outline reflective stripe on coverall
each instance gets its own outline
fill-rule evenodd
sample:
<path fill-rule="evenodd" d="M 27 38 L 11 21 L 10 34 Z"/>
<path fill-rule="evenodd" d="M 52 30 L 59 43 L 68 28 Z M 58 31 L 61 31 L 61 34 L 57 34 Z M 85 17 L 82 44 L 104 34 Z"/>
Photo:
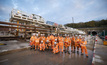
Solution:
<path fill-rule="evenodd" d="M 52 50 L 54 46 L 54 36 L 52 34 L 50 37 L 51 45 Z"/>
<path fill-rule="evenodd" d="M 82 53 L 86 52 L 85 53 L 87 57 L 88 55 L 87 48 L 86 47 L 87 41 L 82 41 L 80 45 L 81 45 Z"/>
<path fill-rule="evenodd" d="M 45 44 L 43 43 L 41 44 L 40 42 L 40 50 L 43 50 L 44 52 L 45 48 Z"/>
<path fill-rule="evenodd" d="M 75 46 L 75 37 L 72 37 L 71 40 L 72 40 L 71 43 L 71 47 Z"/>
<path fill-rule="evenodd" d="M 59 52 L 58 49 L 58 44 L 57 42 L 55 47 L 54 45 L 53 52 L 54 54 Z"/>
<path fill-rule="evenodd" d="M 35 45 L 35 40 L 37 37 L 36 36 L 32 36 L 30 39 L 31 43 L 30 41 L 30 45 Z"/>
<path fill-rule="evenodd" d="M 35 51 L 37 46 L 39 50 L 40 38 L 36 38 L 35 41 Z"/>
<path fill-rule="evenodd" d="M 64 38 L 63 37 L 59 37 L 59 45 L 58 43 L 59 47 L 59 51 L 63 52 L 63 48 L 64 44 L 63 45 Z"/>

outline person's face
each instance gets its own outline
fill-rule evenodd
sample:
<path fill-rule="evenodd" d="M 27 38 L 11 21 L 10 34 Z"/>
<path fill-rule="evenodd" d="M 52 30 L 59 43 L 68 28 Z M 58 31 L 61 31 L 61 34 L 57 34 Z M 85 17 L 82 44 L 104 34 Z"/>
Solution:
<path fill-rule="evenodd" d="M 85 38 L 82 38 L 83 41 L 85 41 Z"/>

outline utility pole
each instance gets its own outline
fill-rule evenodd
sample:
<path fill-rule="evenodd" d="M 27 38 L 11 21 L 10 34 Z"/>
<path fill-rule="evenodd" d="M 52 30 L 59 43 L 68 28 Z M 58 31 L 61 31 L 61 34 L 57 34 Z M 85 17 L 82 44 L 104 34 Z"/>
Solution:
<path fill-rule="evenodd" d="M 72 20 L 73 26 L 74 28 L 74 18 L 72 16 Z"/>

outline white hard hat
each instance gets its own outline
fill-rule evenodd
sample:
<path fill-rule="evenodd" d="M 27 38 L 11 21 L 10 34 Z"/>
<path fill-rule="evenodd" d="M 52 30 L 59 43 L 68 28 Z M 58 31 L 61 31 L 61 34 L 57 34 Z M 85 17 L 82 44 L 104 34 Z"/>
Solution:
<path fill-rule="evenodd" d="M 75 36 L 77 36 L 76 34 Z"/>
<path fill-rule="evenodd" d="M 38 34 L 35 35 L 38 36 Z"/>
<path fill-rule="evenodd" d="M 82 38 L 85 38 L 85 36 L 82 36 Z"/>
<path fill-rule="evenodd" d="M 79 36 L 81 36 L 80 34 Z"/>
<path fill-rule="evenodd" d="M 68 36 L 69 36 L 69 35 L 68 34 Z"/>
<path fill-rule="evenodd" d="M 35 35 L 35 33 L 31 34 L 34 35 Z"/>
<path fill-rule="evenodd" d="M 56 42 L 53 43 L 56 44 Z"/>
<path fill-rule="evenodd" d="M 43 43 L 43 41 L 40 42 Z"/>

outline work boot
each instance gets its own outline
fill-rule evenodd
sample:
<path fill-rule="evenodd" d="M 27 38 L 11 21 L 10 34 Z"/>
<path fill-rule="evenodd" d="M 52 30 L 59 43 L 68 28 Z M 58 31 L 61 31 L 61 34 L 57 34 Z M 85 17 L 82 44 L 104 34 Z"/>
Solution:
<path fill-rule="evenodd" d="M 29 49 L 32 50 L 32 48 Z"/>
<path fill-rule="evenodd" d="M 83 55 L 83 53 L 80 54 Z"/>
<path fill-rule="evenodd" d="M 72 52 L 75 53 L 75 51 Z"/>
<path fill-rule="evenodd" d="M 70 52 L 67 53 L 70 54 Z"/>
<path fill-rule="evenodd" d="M 79 51 L 76 52 L 79 54 Z"/>
<path fill-rule="evenodd" d="M 36 50 L 37 49 L 33 50 L 36 51 Z"/>
<path fill-rule="evenodd" d="M 67 53 L 67 51 L 64 52 Z"/>
<path fill-rule="evenodd" d="M 88 58 L 88 55 L 85 56 Z"/>

